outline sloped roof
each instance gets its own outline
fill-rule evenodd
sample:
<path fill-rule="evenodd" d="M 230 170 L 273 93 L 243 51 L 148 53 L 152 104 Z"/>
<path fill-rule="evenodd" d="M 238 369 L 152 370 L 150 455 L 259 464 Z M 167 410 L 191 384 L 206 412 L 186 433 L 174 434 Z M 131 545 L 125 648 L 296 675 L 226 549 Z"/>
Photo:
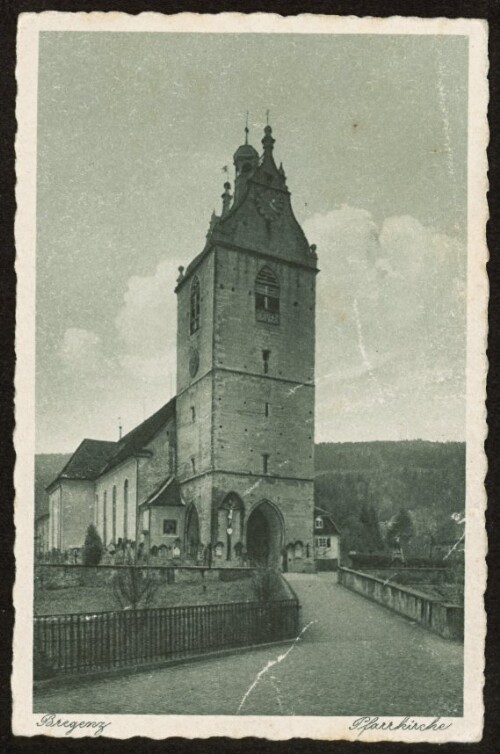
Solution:
<path fill-rule="evenodd" d="M 84 439 L 55 479 L 47 486 L 47 490 L 59 479 L 78 479 L 83 480 L 95 478 L 106 462 L 111 456 L 116 446 L 116 442 L 90 439 Z"/>
<path fill-rule="evenodd" d="M 62 470 L 47 486 L 47 490 L 51 487 L 60 479 L 94 480 L 103 473 L 113 468 L 131 456 L 138 454 L 144 450 L 144 446 L 153 438 L 169 419 L 175 417 L 175 397 L 155 413 L 128 433 L 119 442 L 88 439 L 84 439 Z"/>
<path fill-rule="evenodd" d="M 174 476 L 170 476 L 163 480 L 162 482 L 155 490 L 141 505 L 148 506 L 183 506 L 184 504 L 180 492 L 180 486 L 177 480 Z"/>
<path fill-rule="evenodd" d="M 327 525 L 322 528 L 318 528 L 314 527 L 314 534 L 333 534 L 340 535 L 340 531 L 338 527 L 335 523 L 330 513 L 322 508 L 316 507 L 314 509 L 314 518 L 320 516 L 324 521 Z"/>
<path fill-rule="evenodd" d="M 155 436 L 168 420 L 175 417 L 175 398 L 173 398 L 155 413 L 128 433 L 117 443 L 115 443 L 116 448 L 114 453 L 109 459 L 104 467 L 102 468 L 100 473 L 106 472 L 131 456 L 141 452 L 150 440 Z"/>

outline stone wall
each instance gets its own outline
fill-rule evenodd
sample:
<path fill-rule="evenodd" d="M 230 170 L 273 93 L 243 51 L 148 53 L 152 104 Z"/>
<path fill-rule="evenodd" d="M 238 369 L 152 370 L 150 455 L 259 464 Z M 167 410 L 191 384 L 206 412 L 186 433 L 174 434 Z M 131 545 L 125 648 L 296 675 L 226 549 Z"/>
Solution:
<path fill-rule="evenodd" d="M 94 586 L 98 587 L 111 584 L 114 574 L 125 566 L 94 566 L 38 564 L 35 567 L 35 584 L 38 589 L 62 589 L 80 586 Z M 254 572 L 252 568 L 241 568 L 227 569 L 194 567 L 148 566 L 140 569 L 153 575 L 155 579 L 169 583 L 188 583 L 207 581 L 224 581 L 250 578 Z"/>
<path fill-rule="evenodd" d="M 313 457 L 314 451 L 313 438 L 314 388 L 308 385 L 299 388 L 288 383 L 256 376 L 217 371 L 214 380 L 214 445 L 213 452 L 215 469 L 263 475 L 263 454 L 268 454 L 268 475 L 304 479 L 314 478 Z"/>
<path fill-rule="evenodd" d="M 210 469 L 212 464 L 211 444 L 212 432 L 212 375 L 207 375 L 185 390 L 177 399 L 176 403 L 177 425 L 177 477 L 181 482 L 196 476 Z M 194 458 L 195 470 L 191 465 Z"/>
<path fill-rule="evenodd" d="M 190 298 L 193 275 L 177 288 L 177 391 L 178 395 L 187 387 L 195 382 L 210 370 L 212 365 L 213 302 L 214 268 L 214 254 L 208 254 L 195 272 L 200 284 L 200 326 L 196 332 L 190 334 Z M 199 357 L 198 369 L 195 375 L 190 374 L 189 364 L 191 352 L 195 347 L 198 351 Z"/>
<path fill-rule="evenodd" d="M 216 253 L 215 298 L 214 366 L 240 370 L 246 373 L 262 374 L 262 349 L 270 349 L 269 376 L 303 383 L 313 382 L 314 377 L 315 317 L 315 270 L 295 267 L 283 260 L 276 259 L 271 261 L 241 250 L 218 249 Z M 280 325 L 269 325 L 255 320 L 255 281 L 259 272 L 265 265 L 271 268 L 278 277 L 280 288 Z"/>
<path fill-rule="evenodd" d="M 463 640 L 463 631 L 464 611 L 462 607 L 445 603 L 410 588 L 396 585 L 373 576 L 346 568 L 340 567 L 338 573 L 339 583 L 347 588 L 360 594 L 388 608 L 401 615 L 408 617 L 447 639 Z"/>

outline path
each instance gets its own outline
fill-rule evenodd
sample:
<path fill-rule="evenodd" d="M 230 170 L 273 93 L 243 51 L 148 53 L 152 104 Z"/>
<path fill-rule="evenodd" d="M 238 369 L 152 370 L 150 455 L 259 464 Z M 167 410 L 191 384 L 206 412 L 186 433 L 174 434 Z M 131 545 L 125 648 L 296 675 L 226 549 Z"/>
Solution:
<path fill-rule="evenodd" d="M 35 693 L 34 708 L 35 712 L 119 714 L 215 714 L 234 715 L 245 697 L 240 714 L 265 715 L 314 715 L 355 716 L 368 715 L 452 716 L 461 714 L 463 645 L 445 640 L 338 585 L 333 574 L 309 575 L 288 574 L 287 578 L 297 593 L 303 608 L 303 625 L 313 622 L 283 660 L 268 670 L 249 694 L 245 696 L 261 670 L 288 650 L 286 645 L 156 670 L 92 681 L 82 681 L 78 686 L 40 689 Z"/>

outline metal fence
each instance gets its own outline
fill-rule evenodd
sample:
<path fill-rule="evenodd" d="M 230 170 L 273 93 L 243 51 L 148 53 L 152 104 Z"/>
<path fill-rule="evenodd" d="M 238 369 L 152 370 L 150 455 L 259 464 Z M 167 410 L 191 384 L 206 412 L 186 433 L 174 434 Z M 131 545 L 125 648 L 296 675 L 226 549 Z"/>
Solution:
<path fill-rule="evenodd" d="M 152 664 L 172 659 L 178 659 L 233 647 L 240 647 L 293 638 L 298 634 L 300 606 L 296 598 L 265 603 L 249 602 L 128 610 L 102 613 L 37 616 L 34 620 L 34 675 L 36 680 L 60 674 L 87 673 Z"/>

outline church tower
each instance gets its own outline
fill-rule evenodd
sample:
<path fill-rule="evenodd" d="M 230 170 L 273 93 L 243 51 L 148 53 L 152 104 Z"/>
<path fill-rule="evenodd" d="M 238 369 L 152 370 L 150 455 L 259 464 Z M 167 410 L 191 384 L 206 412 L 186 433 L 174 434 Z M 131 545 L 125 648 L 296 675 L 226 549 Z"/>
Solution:
<path fill-rule="evenodd" d="M 244 563 L 272 563 L 288 570 L 305 571 L 313 568 L 313 544 L 315 280 L 318 269 L 315 247 L 310 247 L 292 211 L 284 170 L 275 164 L 272 128 L 265 126 L 262 156 L 246 141 L 234 153 L 234 197 L 229 182 L 225 183 L 220 217 L 213 214 L 204 250 L 180 273 L 176 290 L 178 298 L 177 369 L 177 473 L 186 505 L 185 546 L 188 556 L 210 545 L 212 564 L 232 566 Z"/>

